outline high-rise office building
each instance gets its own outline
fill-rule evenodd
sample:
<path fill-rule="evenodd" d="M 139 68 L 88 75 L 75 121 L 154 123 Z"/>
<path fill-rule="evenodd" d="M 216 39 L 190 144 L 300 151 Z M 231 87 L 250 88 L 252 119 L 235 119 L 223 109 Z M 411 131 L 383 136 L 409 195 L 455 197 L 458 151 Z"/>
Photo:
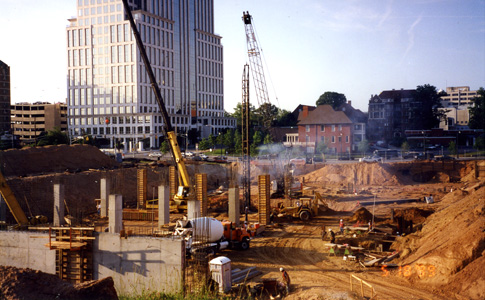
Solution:
<path fill-rule="evenodd" d="M 69 19 L 70 24 L 67 28 L 68 58 L 68 122 L 70 134 L 75 136 L 87 134 L 108 139 L 111 146 L 119 142 L 123 142 L 127 151 L 131 146 L 158 147 L 162 133 L 162 120 L 157 102 L 151 89 L 148 77 L 123 7 L 121 0 L 77 0 L 77 17 Z M 173 125 L 179 134 L 194 142 L 194 136 L 199 138 L 218 133 L 222 128 L 235 127 L 235 120 L 224 115 L 223 85 L 223 50 L 220 37 L 214 33 L 214 19 L 213 0 L 128 0 L 137 26 L 143 41 Z"/>
<path fill-rule="evenodd" d="M 11 101 L 10 90 L 10 67 L 6 64 L 0 60 L 0 136 L 6 132 L 10 131 L 10 125 L 11 121 L 10 114 L 10 105 Z"/>

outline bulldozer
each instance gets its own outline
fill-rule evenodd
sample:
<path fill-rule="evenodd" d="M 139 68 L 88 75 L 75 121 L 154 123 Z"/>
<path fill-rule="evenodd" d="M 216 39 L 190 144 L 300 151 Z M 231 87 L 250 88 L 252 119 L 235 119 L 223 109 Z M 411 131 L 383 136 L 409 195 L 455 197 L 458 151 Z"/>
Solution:
<path fill-rule="evenodd" d="M 287 207 L 283 207 L 282 205 L 272 213 L 275 214 L 279 217 L 285 217 L 290 219 L 297 218 L 305 222 L 309 221 L 312 218 L 318 215 L 318 203 L 311 198 L 299 198 L 298 200 L 294 201 L 294 205 Z"/>

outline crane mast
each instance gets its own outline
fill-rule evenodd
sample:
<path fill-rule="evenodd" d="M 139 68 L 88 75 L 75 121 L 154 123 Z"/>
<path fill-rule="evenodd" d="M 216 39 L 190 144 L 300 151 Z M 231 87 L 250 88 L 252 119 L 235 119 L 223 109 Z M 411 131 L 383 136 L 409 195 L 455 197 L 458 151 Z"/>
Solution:
<path fill-rule="evenodd" d="M 271 107 L 263 67 L 260 51 L 252 23 L 252 16 L 247 12 L 243 12 L 243 17 L 242 17 L 245 27 L 246 38 L 248 54 L 255 91 L 259 106 L 262 107 L 263 121 L 263 126 L 268 129 L 271 124 L 271 115 L 270 111 Z"/>
<path fill-rule="evenodd" d="M 249 135 L 250 121 L 250 114 L 249 91 L 249 65 L 245 64 L 243 72 L 242 81 L 242 111 L 241 115 L 242 119 L 242 136 L 243 174 L 243 199 L 245 208 L 249 208 L 250 202 L 250 139 Z M 247 210 L 246 211 L 246 221 L 248 221 Z"/>

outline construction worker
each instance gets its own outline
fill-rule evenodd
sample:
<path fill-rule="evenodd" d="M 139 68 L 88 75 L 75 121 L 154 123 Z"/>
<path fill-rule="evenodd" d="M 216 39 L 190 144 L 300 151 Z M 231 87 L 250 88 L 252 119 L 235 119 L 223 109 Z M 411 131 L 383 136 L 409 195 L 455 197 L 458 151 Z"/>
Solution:
<path fill-rule="evenodd" d="M 282 266 L 280 269 L 280 271 L 282 274 L 282 283 L 284 284 L 285 288 L 286 294 L 289 294 L 290 284 L 290 278 L 288 274 L 284 269 Z"/>
<path fill-rule="evenodd" d="M 332 244 L 335 243 L 335 234 L 331 228 L 329 230 L 330 237 L 330 241 Z"/>
<path fill-rule="evenodd" d="M 343 235 L 344 231 L 344 224 L 343 219 L 340 219 L 339 225 L 341 234 Z"/>

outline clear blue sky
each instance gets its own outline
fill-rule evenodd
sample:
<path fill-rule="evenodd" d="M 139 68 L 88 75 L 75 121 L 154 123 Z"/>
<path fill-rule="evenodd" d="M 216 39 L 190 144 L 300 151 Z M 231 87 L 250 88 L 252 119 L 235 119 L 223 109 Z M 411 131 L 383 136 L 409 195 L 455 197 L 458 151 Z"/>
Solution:
<path fill-rule="evenodd" d="M 248 11 L 253 17 L 253 22 L 264 57 L 266 77 L 272 103 L 281 108 L 292 111 L 298 104 L 314 105 L 319 96 L 327 91 L 343 92 L 356 108 L 366 111 L 370 95 L 389 89 L 412 89 L 418 85 L 431 84 L 442 90 L 449 86 L 470 86 L 473 90 L 485 86 L 485 0 L 420 0 L 394 1 L 376 0 L 372 1 L 286 0 L 215 0 L 215 32 L 222 36 L 224 51 L 225 109 L 230 112 L 241 99 L 241 83 L 243 67 L 247 61 L 246 41 L 243 23 L 241 19 L 243 11 Z M 11 67 L 12 102 L 64 101 L 66 97 L 66 53 L 65 30 L 68 18 L 76 14 L 76 0 L 2 0 L 0 12 L 0 59 Z M 34 48 L 30 42 L 37 44 Z"/>

